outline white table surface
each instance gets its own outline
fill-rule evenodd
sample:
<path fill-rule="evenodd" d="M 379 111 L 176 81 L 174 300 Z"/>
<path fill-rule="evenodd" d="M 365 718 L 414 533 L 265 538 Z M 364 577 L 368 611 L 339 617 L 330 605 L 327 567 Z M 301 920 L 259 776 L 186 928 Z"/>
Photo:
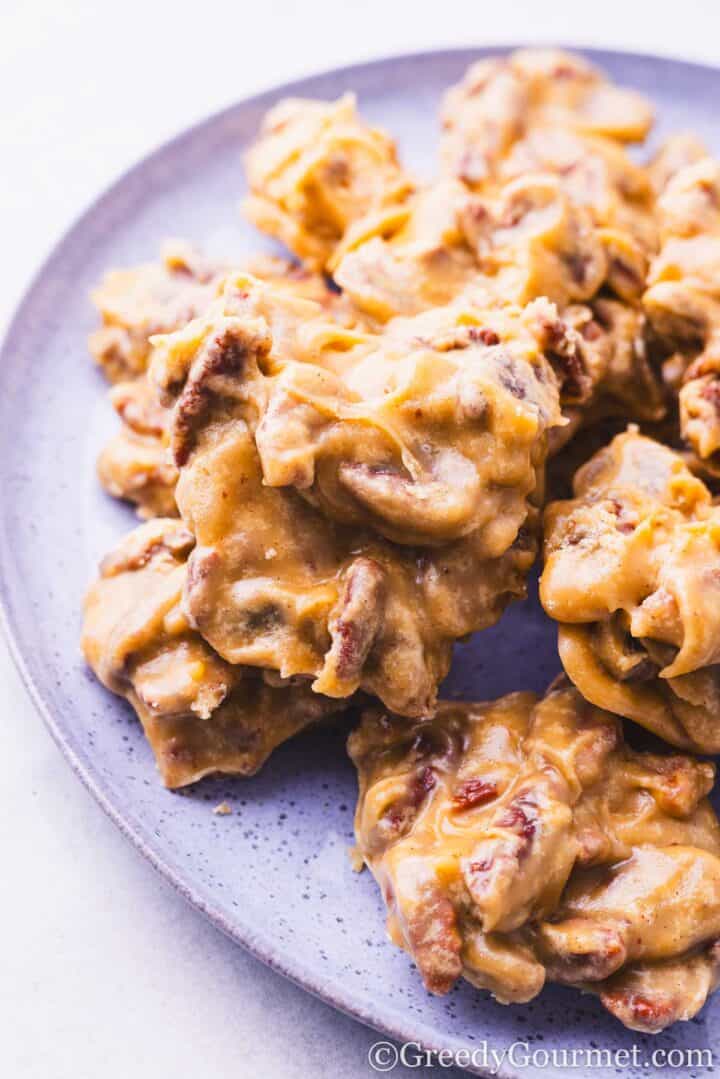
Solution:
<path fill-rule="evenodd" d="M 0 1074 L 17 1079 L 163 1079 L 173 1077 L 355 1077 L 372 1075 L 365 1058 L 377 1035 L 297 989 L 231 944 L 167 886 L 118 832 L 74 777 L 39 720 L 0 640 L 0 757 L 4 762 L 0 793 L 0 847 L 2 851 L 0 993 Z M 682 4 L 612 0 L 595 5 L 553 0 L 490 4 L 481 0 L 259 0 L 206 0 L 194 5 L 153 0 L 0 0 L 0 239 L 0 328 L 4 324 L 45 252 L 81 209 L 123 169 L 187 124 L 247 94 L 306 73 L 385 54 L 454 45 L 552 40 L 655 52 L 720 63 L 720 4 L 715 0 L 683 0 Z M 393 1076 L 418 1074 L 398 1067 Z"/>

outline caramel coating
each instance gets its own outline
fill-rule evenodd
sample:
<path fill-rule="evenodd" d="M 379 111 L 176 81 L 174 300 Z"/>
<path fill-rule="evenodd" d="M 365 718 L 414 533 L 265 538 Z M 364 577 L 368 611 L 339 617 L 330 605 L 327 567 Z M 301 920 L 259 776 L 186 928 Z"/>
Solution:
<path fill-rule="evenodd" d="M 703 482 L 691 474 L 680 455 L 630 428 L 593 457 L 575 476 L 574 499 L 549 504 L 545 517 L 545 566 L 540 585 L 540 598 L 547 613 L 559 622 L 559 650 L 565 671 L 584 696 L 594 704 L 634 720 L 675 746 L 711 753 L 720 752 L 720 683 L 717 672 L 720 659 L 720 513 Z"/>
<path fill-rule="evenodd" d="M 718 981 L 717 939 L 720 935 L 720 826 L 706 798 L 714 779 L 714 766 L 684 757 L 632 752 L 624 743 L 618 720 L 590 705 L 573 688 L 557 688 L 541 700 L 525 692 L 484 704 L 441 702 L 433 718 L 417 724 L 372 709 L 349 739 L 349 751 L 359 771 L 360 791 L 355 823 L 358 849 L 379 883 L 388 908 L 388 931 L 392 941 L 412 954 L 429 991 L 445 994 L 461 975 L 505 1004 L 535 998 L 548 978 L 598 995 L 605 1006 L 631 1029 L 654 1032 L 696 1013 Z"/>
<path fill-rule="evenodd" d="M 358 220 L 335 247 L 329 265 L 335 280 L 356 307 L 367 317 L 382 323 L 396 316 L 410 316 L 451 301 L 479 276 L 477 260 L 463 224 L 470 198 L 461 184 L 450 182 L 433 184 L 408 194 L 400 203 L 394 201 L 374 209 Z"/>
<path fill-rule="evenodd" d="M 245 205 L 251 219 L 263 229 L 277 235 L 312 266 L 323 264 L 364 316 L 383 322 L 397 315 L 411 315 L 451 301 L 470 284 L 481 281 L 488 294 L 522 304 L 542 295 L 559 304 L 590 298 L 606 280 L 624 297 L 640 295 L 646 264 L 643 251 L 630 250 L 623 268 L 624 248 L 632 245 L 621 230 L 623 215 L 606 205 L 611 199 L 596 192 L 602 181 L 592 174 L 579 194 L 579 181 L 562 183 L 568 172 L 568 154 L 587 160 L 585 146 L 548 145 L 560 159 L 552 171 L 546 162 L 511 162 L 507 183 L 481 197 L 472 195 L 463 183 L 452 179 L 417 188 L 402 180 L 395 164 L 388 174 L 383 157 L 365 170 L 362 197 L 354 198 L 354 180 L 341 187 L 351 205 L 341 214 L 333 214 L 334 227 L 325 224 L 328 196 L 292 169 L 282 173 L 284 186 L 292 180 L 298 190 L 283 193 L 281 215 L 270 177 L 254 168 L 255 159 L 264 160 L 276 136 L 264 130 L 248 159 L 253 196 Z M 323 112 L 326 136 L 333 132 L 332 173 L 356 175 L 356 142 L 345 137 L 347 117 L 337 106 L 311 104 L 311 115 Z M 631 191 L 637 205 L 632 221 L 642 216 L 640 205 L 651 189 L 642 171 L 624 160 L 605 163 L 604 182 Z M 318 150 L 314 126 L 304 123 L 306 103 L 289 102 L 294 152 L 302 162 L 329 153 Z M 353 134 L 373 142 L 376 132 L 353 113 Z M 324 237 L 321 255 L 313 255 L 306 234 L 314 214 L 312 237 Z M 603 205 L 603 216 L 590 213 L 586 188 Z M 643 203 L 643 227 L 636 230 L 648 241 L 649 220 Z M 524 153 L 537 156 L 544 147 L 532 145 Z M 313 213 L 307 207 L 312 192 Z M 612 148 L 605 150 L 605 158 L 612 157 Z"/>
<path fill-rule="evenodd" d="M 205 311 L 222 287 L 222 282 L 235 264 L 209 259 L 187 242 L 167 241 L 163 247 L 159 262 L 110 271 L 93 292 L 92 298 L 102 317 L 104 325 L 89 336 L 90 352 L 111 382 L 132 380 L 145 372 L 151 350 L 150 337 L 179 330 Z M 347 311 L 337 294 L 330 289 L 323 277 L 287 260 L 278 257 L 258 255 L 241 261 L 245 269 L 288 294 L 315 301 L 334 313 L 338 320 L 348 320 Z"/>
<path fill-rule="evenodd" d="M 225 660 L 314 677 L 314 689 L 341 698 L 362 687 L 402 714 L 426 714 L 448 668 L 454 639 L 494 623 L 510 598 L 524 594 L 524 577 L 534 558 L 533 528 L 549 429 L 559 422 L 558 379 L 543 349 L 559 321 L 549 305 L 486 312 L 464 305 L 393 324 L 383 335 L 343 330 L 324 319 L 315 305 L 292 301 L 247 275 L 237 275 L 208 314 L 176 334 L 156 340 L 151 375 L 174 403 L 170 438 L 180 475 L 176 494 L 180 511 L 199 544 L 191 556 L 184 601 L 196 627 Z"/>
<path fill-rule="evenodd" d="M 218 266 L 211 272 L 208 261 L 188 245 L 167 245 L 161 263 L 110 273 L 96 295 L 103 298 L 107 317 L 110 293 L 113 298 L 113 311 L 124 313 L 123 339 L 129 347 L 121 363 L 117 351 L 104 353 L 108 378 L 135 375 L 112 386 L 109 397 L 121 421 L 120 429 L 101 452 L 98 462 L 98 477 L 107 493 L 134 504 L 141 518 L 177 516 L 174 492 L 179 474 L 169 452 L 169 411 L 164 407 L 153 384 L 147 379 L 145 368 L 151 349 L 150 337 L 157 332 L 179 330 L 210 305 L 227 273 Z M 280 258 L 258 256 L 248 261 L 253 273 L 290 298 L 312 300 L 341 325 L 358 321 L 345 302 L 320 276 Z M 101 335 L 108 340 L 107 327 L 91 336 L 91 348 Z"/>
<path fill-rule="evenodd" d="M 680 170 L 701 160 L 708 156 L 708 151 L 705 145 L 693 134 L 689 132 L 681 132 L 669 136 L 662 143 L 649 162 L 647 172 L 656 195 L 661 195 L 670 181 Z"/>
<path fill-rule="evenodd" d="M 593 225 L 595 242 L 605 256 L 608 285 L 624 300 L 637 301 L 642 290 L 648 257 L 658 245 L 653 213 L 653 191 L 648 174 L 627 155 L 623 143 L 645 139 L 653 117 L 649 106 L 637 93 L 609 84 L 598 71 L 579 57 L 552 50 L 522 50 L 506 57 L 483 60 L 471 67 L 460 84 L 447 92 L 442 116 L 445 132 L 440 154 L 445 169 L 474 190 L 489 193 L 531 176 L 553 178 L 578 213 L 581 209 Z M 584 269 L 589 287 L 598 268 L 580 246 L 576 253 L 577 275 Z"/>
<path fill-rule="evenodd" d="M 217 291 L 217 284 L 228 267 L 208 259 L 181 241 L 170 241 L 163 249 L 161 261 L 109 272 L 92 294 L 93 301 L 102 317 L 103 326 L 92 333 L 89 339 L 90 353 L 112 383 L 136 378 L 145 371 L 150 350 L 149 339 L 153 334 L 172 331 L 184 325 L 203 311 Z"/>
<path fill-rule="evenodd" d="M 273 109 L 247 159 L 252 196 L 245 206 L 255 224 L 282 239 L 311 265 L 325 267 L 363 318 L 379 325 L 446 305 L 472 292 L 483 306 L 506 302 L 524 304 L 543 296 L 559 306 L 585 305 L 578 317 L 598 339 L 593 345 L 592 380 L 585 385 L 581 412 L 570 412 L 565 437 L 601 414 L 629 407 L 632 418 L 657 420 L 666 410 L 659 374 L 648 360 L 645 319 L 638 309 L 649 262 L 658 245 L 653 188 L 648 172 L 631 161 L 622 143 L 644 137 L 652 120 L 648 106 L 637 94 L 611 86 L 586 62 L 565 54 L 540 50 L 521 52 L 473 65 L 463 82 L 448 93 L 443 115 L 446 129 L 442 155 L 446 177 L 418 188 L 399 167 L 392 141 L 362 120 L 348 98 L 334 104 L 288 101 Z M 601 289 L 625 304 L 633 319 L 613 316 L 611 328 L 600 326 L 595 302 Z"/>
<path fill-rule="evenodd" d="M 572 424 L 565 431 L 565 440 L 581 426 L 622 409 L 634 419 L 656 421 L 665 413 L 665 399 L 658 371 L 649 360 L 645 320 L 638 308 L 649 265 L 659 243 L 654 207 L 653 177 L 628 156 L 623 143 L 643 140 L 652 122 L 651 108 L 637 93 L 610 85 L 598 71 L 581 58 L 553 50 L 523 50 L 504 57 L 485 59 L 471 66 L 461 83 L 447 92 L 443 110 L 444 136 L 440 153 L 444 169 L 476 193 L 471 214 L 478 217 L 486 248 L 478 248 L 479 270 L 485 275 L 488 263 L 506 265 L 498 280 L 500 291 L 524 287 L 524 299 L 544 294 L 562 306 L 575 303 L 576 316 L 591 336 L 592 392 L 579 412 L 566 412 Z M 495 237 L 517 238 L 508 246 Z"/>
<path fill-rule="evenodd" d="M 310 691 L 308 683 L 284 685 L 261 672 L 225 663 L 190 625 L 181 605 L 188 555 L 194 544 L 192 533 L 178 520 L 157 518 L 135 529 L 102 561 L 99 580 L 87 592 L 82 639 L 84 657 L 106 687 L 129 701 L 140 719 L 166 787 L 182 787 L 212 773 L 249 775 L 258 770 L 276 746 L 306 727 L 338 711 L 338 705 Z"/>
<path fill-rule="evenodd" d="M 655 331 L 672 354 L 666 364 L 666 378 L 678 394 L 680 430 L 683 439 L 707 473 L 717 475 L 720 465 L 720 289 L 718 282 L 720 267 L 720 164 L 708 156 L 700 156 L 701 146 L 682 140 L 669 146 L 654 166 L 657 183 L 664 182 L 657 205 L 662 241 L 661 249 L 651 267 L 642 303 Z"/>
<path fill-rule="evenodd" d="M 283 100 L 266 115 L 257 141 L 245 157 L 250 193 L 243 206 L 247 217 L 261 230 L 282 240 L 293 253 L 314 269 L 324 269 L 347 230 L 364 215 L 403 199 L 414 185 L 399 165 L 394 141 L 383 131 L 364 123 L 357 115 L 354 95 L 348 94 L 333 103 L 296 99 Z"/>
<path fill-rule="evenodd" d="M 121 421 L 120 431 L 106 444 L 99 457 L 97 464 L 98 477 L 104 489 L 112 496 L 134 504 L 140 517 L 145 519 L 176 516 L 177 512 L 174 493 L 178 472 L 168 453 L 167 441 L 168 437 L 169 412 L 161 403 L 154 387 L 144 375 L 133 380 L 116 384 L 110 391 L 110 400 Z"/>
<path fill-rule="evenodd" d="M 536 128 L 571 132 L 583 137 L 612 140 L 618 144 L 641 141 L 646 137 L 653 120 L 651 106 L 641 95 L 608 82 L 600 72 L 580 56 L 556 50 L 517 50 L 505 57 L 490 57 L 472 64 L 461 82 L 446 92 L 442 115 L 445 134 L 441 152 L 446 169 L 472 186 L 485 183 L 495 175 L 523 137 Z"/>
<path fill-rule="evenodd" d="M 529 175 L 506 184 L 494 198 L 474 196 L 458 182 L 445 181 L 421 190 L 405 202 L 402 213 L 394 209 L 367 222 L 337 250 L 332 265 L 335 279 L 361 311 L 381 322 L 398 314 L 410 315 L 450 301 L 471 283 L 483 288 L 489 297 L 523 304 L 542 295 L 561 305 L 593 296 L 608 275 L 607 255 L 588 212 L 567 198 L 555 176 Z"/>
<path fill-rule="evenodd" d="M 587 143 L 560 125 L 567 113 L 555 114 L 555 126 L 537 132 L 538 114 L 521 95 L 516 134 L 531 133 L 516 145 L 501 180 L 481 201 L 469 195 L 466 174 L 417 189 L 398 165 L 393 141 L 358 117 L 352 98 L 332 104 L 289 100 L 272 109 L 247 160 L 251 195 L 245 204 L 246 213 L 260 228 L 280 238 L 309 265 L 326 267 L 365 314 L 383 321 L 397 314 L 409 315 L 449 301 L 477 275 L 488 277 L 487 287 L 521 304 L 542 294 L 557 303 L 591 297 L 607 277 L 622 297 L 639 295 L 646 266 L 642 246 L 653 245 L 654 231 L 649 214 L 651 191 L 647 177 L 610 139 L 598 140 L 590 155 Z M 464 91 L 451 92 L 445 120 L 453 128 L 452 114 L 463 111 Z M 494 132 L 502 126 L 494 114 L 488 123 Z M 504 66 L 516 63 L 514 58 L 498 64 L 502 83 Z M 537 72 L 522 78 L 537 83 Z M 633 95 L 617 90 L 624 102 Z M 535 54 L 524 55 L 528 65 Z"/>
<path fill-rule="evenodd" d="M 556 176 L 538 173 L 512 179 L 490 198 L 471 195 L 457 183 L 443 183 L 419 192 L 407 202 L 403 223 L 394 230 L 378 217 L 374 237 L 365 232 L 362 244 L 340 255 L 334 276 L 354 306 L 380 324 L 399 315 L 413 315 L 468 296 L 485 306 L 506 302 L 525 304 L 542 295 L 556 303 L 565 319 L 578 331 L 585 377 L 582 384 L 563 396 L 565 406 L 581 405 L 576 419 L 586 421 L 621 410 L 637 419 L 654 422 L 663 417 L 666 407 L 664 389 L 648 347 L 646 317 L 638 303 L 630 303 L 624 285 L 629 279 L 605 244 L 606 232 L 598 228 L 586 206 L 573 201 Z M 643 255 L 629 291 L 636 301 L 642 290 L 647 259 Z M 573 423 L 575 415 L 569 407 L 565 413 Z M 575 433 L 576 425 L 564 434 Z"/>
<path fill-rule="evenodd" d="M 642 294 L 649 257 L 657 247 L 652 190 L 647 174 L 629 159 L 622 148 L 608 140 L 583 138 L 565 129 L 533 128 L 519 141 L 493 181 L 470 191 L 460 177 L 439 181 L 408 195 L 401 205 L 394 203 L 361 219 L 346 234 L 329 264 L 338 282 L 364 313 L 382 321 L 396 314 L 409 314 L 449 300 L 471 281 L 481 282 L 490 294 L 521 303 L 542 295 L 559 304 L 590 299 L 604 284 L 623 300 L 636 303 Z"/>

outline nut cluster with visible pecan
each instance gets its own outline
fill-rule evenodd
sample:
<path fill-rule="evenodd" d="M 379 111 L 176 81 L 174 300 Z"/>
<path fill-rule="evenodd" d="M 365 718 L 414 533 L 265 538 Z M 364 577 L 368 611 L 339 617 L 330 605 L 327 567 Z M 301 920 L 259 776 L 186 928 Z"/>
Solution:
<path fill-rule="evenodd" d="M 84 654 L 102 682 L 114 692 L 127 698 L 140 718 L 166 787 L 181 787 L 214 773 L 249 775 L 258 770 L 276 746 L 304 728 L 338 712 L 338 704 L 312 692 L 309 687 L 264 677 L 264 672 L 224 662 L 191 625 L 182 608 L 183 587 L 187 573 L 187 560 L 196 540 L 181 521 L 158 518 L 141 525 L 103 559 L 99 580 L 87 592 L 82 640 Z"/>
<path fill-rule="evenodd" d="M 624 744 L 618 719 L 591 706 L 572 688 L 556 688 L 540 701 L 531 694 L 514 694 L 486 704 L 442 702 L 433 719 L 418 723 L 370 709 L 348 743 L 361 781 L 355 828 L 360 853 L 377 879 L 388 909 L 388 932 L 393 941 L 410 952 L 431 992 L 446 993 L 461 976 L 506 1003 L 530 1001 L 549 979 L 597 994 L 606 1007 L 632 1029 L 655 1032 L 679 1019 L 692 1018 L 720 977 L 720 826 L 706 798 L 714 778 L 713 766 L 684 757 L 633 752 Z"/>
<path fill-rule="evenodd" d="M 690 472 L 680 454 L 630 428 L 597 453 L 575 476 L 575 498 L 550 504 L 545 511 L 545 564 L 539 592 L 546 612 L 559 623 L 559 651 L 566 673 L 589 701 L 638 722 L 673 745 L 706 753 L 720 752 L 720 677 L 720 515 L 705 484 Z"/>
<path fill-rule="evenodd" d="M 271 668 L 286 676 L 312 677 L 317 691 L 340 698 L 362 688 L 402 714 L 421 715 L 433 707 L 438 683 L 448 670 L 453 641 L 495 621 L 511 596 L 523 594 L 525 574 L 534 558 L 533 528 L 549 429 L 560 422 L 559 380 L 545 352 L 548 325 L 559 321 L 551 305 L 487 310 L 461 304 L 392 323 L 378 333 L 341 331 L 307 304 L 294 328 L 284 298 L 253 277 L 230 277 L 224 293 L 204 318 L 155 342 L 151 376 L 171 404 L 170 441 L 180 476 L 176 494 L 182 517 L 193 530 L 198 544 L 190 558 L 184 601 L 196 627 L 227 661 Z"/>

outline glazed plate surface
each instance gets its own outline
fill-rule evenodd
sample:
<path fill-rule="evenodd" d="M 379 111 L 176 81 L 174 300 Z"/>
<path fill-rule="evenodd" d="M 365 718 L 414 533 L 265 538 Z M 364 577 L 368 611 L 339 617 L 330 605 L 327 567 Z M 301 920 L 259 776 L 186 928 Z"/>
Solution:
<path fill-rule="evenodd" d="M 428 996 L 408 958 L 385 940 L 382 900 L 369 873 L 354 874 L 349 863 L 356 778 L 344 751 L 344 731 L 310 733 L 281 748 L 259 776 L 250 780 L 208 780 L 181 796 L 161 788 L 140 727 L 125 704 L 105 691 L 84 668 L 78 646 L 81 597 L 100 555 L 137 522 L 131 510 L 102 495 L 93 462 L 115 424 L 101 375 L 92 367 L 85 341 L 96 320 L 87 293 L 107 268 L 154 259 L 165 237 L 185 237 L 210 253 L 225 256 L 273 247 L 240 219 L 238 205 L 244 186 L 240 157 L 268 107 L 287 94 L 329 99 L 353 89 L 365 116 L 397 136 L 404 162 L 420 175 L 431 175 L 438 134 L 437 113 L 440 96 L 474 59 L 492 50 L 470 49 L 392 58 L 312 77 L 240 103 L 174 139 L 127 173 L 75 224 L 43 266 L 15 317 L 3 347 L 0 383 L 0 594 L 11 647 L 35 702 L 76 772 L 131 840 L 178 889 L 229 936 L 315 994 L 387 1034 L 434 1048 L 503 1050 L 518 1040 L 534 1048 L 639 1047 L 642 1060 L 659 1048 L 720 1045 L 720 993 L 695 1020 L 652 1039 L 623 1030 L 593 999 L 552 987 L 531 1004 L 505 1009 L 465 983 L 444 999 Z M 554 632 L 533 597 L 509 611 L 499 626 L 460 648 L 443 694 L 485 699 L 516 689 L 543 690 L 558 671 Z M 588 53 L 618 81 L 644 91 L 658 106 L 656 138 L 669 130 L 693 129 L 720 153 L 720 126 L 716 120 L 720 72 L 695 65 L 627 54 Z M 566 1069 L 506 1063 L 498 1075 L 568 1075 Z M 678 1075 L 678 1070 L 642 1066 L 623 1070 L 624 1075 Z M 213 816 L 212 808 L 225 799 L 233 815 Z M 613 1065 L 592 1070 L 597 1079 L 617 1075 Z"/>

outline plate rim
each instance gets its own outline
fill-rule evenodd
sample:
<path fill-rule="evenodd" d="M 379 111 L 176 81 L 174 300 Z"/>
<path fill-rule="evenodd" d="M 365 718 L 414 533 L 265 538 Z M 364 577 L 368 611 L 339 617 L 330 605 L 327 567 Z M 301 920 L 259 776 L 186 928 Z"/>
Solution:
<path fill-rule="evenodd" d="M 180 896 L 234 942 L 264 964 L 325 1003 L 399 1043 L 417 1043 L 420 1033 L 422 1047 L 438 1052 L 456 1047 L 454 1037 L 442 1042 L 424 1032 L 425 1022 L 413 1028 L 413 1022 L 392 1022 L 359 1004 L 353 993 L 325 991 L 319 971 L 301 960 L 295 963 L 285 960 L 282 947 L 229 919 L 215 903 L 206 899 L 164 856 L 160 847 L 142 835 L 112 798 L 106 780 L 81 755 L 63 731 L 27 663 L 24 636 L 12 613 L 9 601 L 7 555 L 0 544 L 0 628 L 15 667 L 33 705 L 68 764 L 98 804 L 126 838 Z M 675 55 L 581 45 L 519 42 L 487 43 L 389 54 L 348 64 L 314 70 L 280 84 L 274 84 L 222 107 L 181 129 L 130 164 L 65 226 L 24 288 L 10 318 L 0 344 L 0 371 L 6 368 L 31 308 L 34 296 L 74 238 L 112 201 L 131 179 L 200 131 L 222 123 L 243 107 L 268 107 L 281 97 L 307 92 L 311 83 L 344 75 L 371 72 L 391 64 L 405 65 L 473 54 L 478 59 L 527 47 L 563 49 L 583 55 L 600 66 L 610 58 L 624 58 L 632 62 L 689 69 L 720 79 L 720 66 Z M 465 1070 L 496 1079 L 520 1079 L 519 1073 L 502 1067 L 493 1073 L 474 1065 Z M 0 484 L 0 516 L 4 514 L 5 488 Z"/>

